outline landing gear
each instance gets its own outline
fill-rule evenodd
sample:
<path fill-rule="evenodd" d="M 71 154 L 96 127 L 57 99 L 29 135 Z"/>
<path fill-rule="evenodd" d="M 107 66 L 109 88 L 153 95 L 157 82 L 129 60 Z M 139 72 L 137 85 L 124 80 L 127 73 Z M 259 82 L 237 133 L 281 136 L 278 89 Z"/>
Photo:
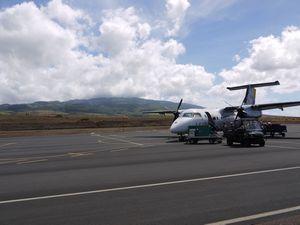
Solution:
<path fill-rule="evenodd" d="M 185 142 L 186 139 L 185 136 L 181 135 L 177 138 L 179 138 L 178 141 L 181 142 Z"/>
<path fill-rule="evenodd" d="M 232 146 L 233 145 L 233 141 L 229 138 L 227 138 L 227 144 L 228 146 Z"/>
<path fill-rule="evenodd" d="M 215 144 L 215 139 L 211 139 L 213 138 L 209 139 L 209 143 L 211 144 Z"/>

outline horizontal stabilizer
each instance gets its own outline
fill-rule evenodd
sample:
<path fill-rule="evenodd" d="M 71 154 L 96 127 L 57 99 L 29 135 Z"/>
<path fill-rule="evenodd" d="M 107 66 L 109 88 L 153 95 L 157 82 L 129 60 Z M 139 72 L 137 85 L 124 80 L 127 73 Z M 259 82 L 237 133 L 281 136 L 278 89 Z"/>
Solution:
<path fill-rule="evenodd" d="M 239 90 L 243 89 L 252 88 L 260 87 L 271 86 L 280 85 L 279 81 L 275 81 L 275 82 L 262 83 L 252 84 L 245 85 L 232 87 L 227 87 L 227 89 L 231 91 L 235 90 Z"/>

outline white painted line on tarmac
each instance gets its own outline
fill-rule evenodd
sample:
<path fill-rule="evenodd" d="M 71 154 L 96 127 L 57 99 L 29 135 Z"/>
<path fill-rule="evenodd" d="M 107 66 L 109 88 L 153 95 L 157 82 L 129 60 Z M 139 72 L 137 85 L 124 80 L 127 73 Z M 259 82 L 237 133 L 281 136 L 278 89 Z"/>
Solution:
<path fill-rule="evenodd" d="M 284 149 L 294 149 L 299 150 L 300 148 L 298 147 L 292 147 L 286 146 L 272 145 L 266 145 L 265 147 L 279 148 Z"/>
<path fill-rule="evenodd" d="M 17 199 L 6 200 L 0 201 L 0 205 L 2 204 L 6 204 L 20 202 L 24 202 L 37 200 L 50 199 L 60 198 L 64 197 L 77 196 L 92 194 L 109 192 L 129 190 L 140 189 L 154 187 L 158 187 L 170 185 L 189 183 L 204 181 L 213 180 L 224 179 L 229 178 L 246 176 L 260 174 L 264 174 L 278 172 L 294 170 L 296 170 L 300 169 L 300 166 L 294 166 L 296 167 L 291 167 L 281 168 L 266 170 L 256 171 L 241 173 L 225 175 L 209 177 L 191 179 L 172 181 L 167 182 L 153 183 L 141 185 L 129 186 L 115 188 L 105 189 L 101 189 L 89 191 L 78 192 L 61 194 L 42 196 L 25 198 Z"/>
<path fill-rule="evenodd" d="M 296 206 L 294 207 L 293 207 L 277 210 L 261 213 L 253 215 L 242 217 L 226 220 L 221 221 L 207 224 L 205 225 L 224 225 L 236 223 L 243 222 L 256 219 L 263 218 L 267 217 L 272 216 L 278 215 L 295 211 L 300 210 L 300 206 Z"/>
<path fill-rule="evenodd" d="M 15 143 L 8 143 L 0 145 L 0 148 L 5 147 L 7 146 L 17 144 Z"/>
<path fill-rule="evenodd" d="M 134 145 L 143 146 L 143 144 L 127 140 L 119 138 L 115 138 L 110 136 L 103 136 L 98 134 L 94 134 L 94 136 L 101 137 L 101 138 L 113 140 L 121 142 L 129 143 Z"/>
<path fill-rule="evenodd" d="M 276 143 L 291 144 L 300 144 L 299 142 L 295 141 L 296 142 L 287 141 L 283 141 L 279 139 L 275 139 L 277 140 L 266 140 L 269 142 Z"/>
<path fill-rule="evenodd" d="M 125 151 L 129 149 L 130 148 L 122 148 L 118 149 L 110 150 L 110 152 L 116 152 Z"/>

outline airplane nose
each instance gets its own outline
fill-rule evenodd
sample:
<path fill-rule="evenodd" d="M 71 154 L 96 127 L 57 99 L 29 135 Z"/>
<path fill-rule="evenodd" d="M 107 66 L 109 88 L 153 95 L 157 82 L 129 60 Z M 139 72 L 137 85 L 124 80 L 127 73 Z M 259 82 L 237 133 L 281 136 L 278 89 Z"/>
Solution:
<path fill-rule="evenodd" d="M 178 123 L 179 122 L 175 120 L 172 124 L 170 128 L 170 132 L 173 133 L 179 133 L 179 129 L 177 128 L 179 128 Z"/>
<path fill-rule="evenodd" d="M 173 133 L 177 134 L 180 133 L 187 133 L 188 129 L 189 126 L 193 125 L 193 119 L 189 118 L 180 118 L 176 119 L 173 123 L 170 128 L 170 132 Z"/>

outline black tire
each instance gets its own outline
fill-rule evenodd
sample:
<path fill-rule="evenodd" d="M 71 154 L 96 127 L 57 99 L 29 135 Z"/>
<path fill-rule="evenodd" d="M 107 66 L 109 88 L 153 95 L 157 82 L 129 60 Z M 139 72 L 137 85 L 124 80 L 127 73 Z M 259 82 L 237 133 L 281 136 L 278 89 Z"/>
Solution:
<path fill-rule="evenodd" d="M 242 146 L 245 147 L 250 147 L 251 145 L 250 141 L 246 139 L 247 140 L 243 140 L 241 143 Z"/>
<path fill-rule="evenodd" d="M 183 136 L 179 136 L 179 140 L 178 138 L 179 142 L 184 142 L 186 138 Z"/>
<path fill-rule="evenodd" d="M 198 140 L 197 139 L 193 139 L 192 142 L 193 144 L 197 144 L 198 142 Z"/>
<path fill-rule="evenodd" d="M 281 137 L 285 137 L 285 133 L 280 134 L 283 136 Z"/>
<path fill-rule="evenodd" d="M 260 147 L 264 147 L 265 145 L 265 141 L 263 139 L 259 144 Z"/>
<path fill-rule="evenodd" d="M 215 142 L 215 140 L 213 139 L 209 139 L 209 143 L 212 144 L 216 143 Z"/>
<path fill-rule="evenodd" d="M 233 141 L 229 138 L 227 138 L 227 144 L 228 146 L 232 146 L 233 145 Z"/>

